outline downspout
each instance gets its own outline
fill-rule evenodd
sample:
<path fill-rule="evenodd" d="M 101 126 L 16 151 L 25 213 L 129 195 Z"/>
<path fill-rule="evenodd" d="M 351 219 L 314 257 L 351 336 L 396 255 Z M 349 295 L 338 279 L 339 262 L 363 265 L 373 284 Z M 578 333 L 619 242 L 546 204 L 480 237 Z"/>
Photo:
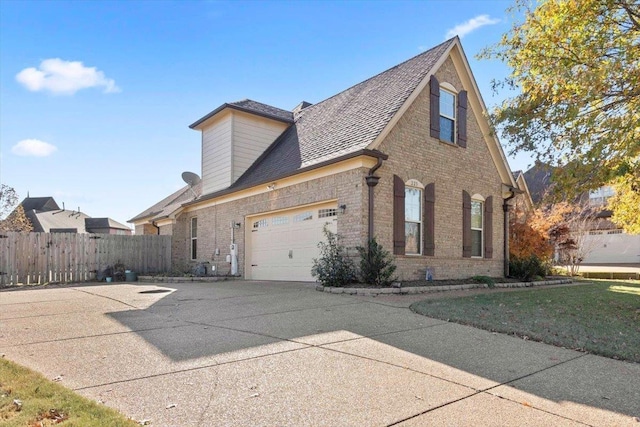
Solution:
<path fill-rule="evenodd" d="M 378 184 L 380 177 L 373 175 L 381 166 L 383 162 L 383 158 L 378 156 L 376 165 L 370 169 L 368 174 L 366 177 L 366 181 L 368 188 L 368 242 L 370 242 L 374 235 L 374 187 Z"/>
<path fill-rule="evenodd" d="M 509 215 L 510 205 L 507 203 L 518 194 L 523 192 L 522 191 L 514 187 L 509 186 L 508 188 L 512 195 L 504 199 L 503 203 L 504 221 L 503 220 L 504 226 L 504 276 L 508 277 L 510 273 L 509 264 Z"/>

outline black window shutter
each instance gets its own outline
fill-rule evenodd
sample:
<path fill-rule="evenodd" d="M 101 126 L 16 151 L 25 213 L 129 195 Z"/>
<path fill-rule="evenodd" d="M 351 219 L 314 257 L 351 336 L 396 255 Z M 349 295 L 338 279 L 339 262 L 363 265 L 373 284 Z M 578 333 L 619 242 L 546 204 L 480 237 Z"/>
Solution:
<path fill-rule="evenodd" d="M 463 231 L 462 235 L 463 237 L 463 252 L 462 256 L 466 258 L 470 258 L 472 251 L 471 224 L 471 197 L 468 192 L 463 190 L 463 225 L 462 223 Z"/>
<path fill-rule="evenodd" d="M 434 256 L 435 246 L 435 222 L 434 218 L 435 208 L 435 184 L 431 183 L 426 186 L 424 192 L 424 220 L 423 218 L 424 229 L 423 233 L 424 239 L 424 245 L 423 254 L 427 256 Z"/>
<path fill-rule="evenodd" d="M 440 138 L 440 117 L 439 106 L 440 88 L 439 83 L 436 77 L 432 75 L 430 78 L 430 136 L 434 138 Z"/>
<path fill-rule="evenodd" d="M 404 181 L 398 176 L 394 174 L 393 185 L 393 240 L 394 244 L 393 253 L 397 255 L 405 255 L 405 188 Z"/>
<path fill-rule="evenodd" d="M 492 201 L 494 197 L 490 196 L 486 198 L 484 205 L 484 254 L 485 258 L 493 258 L 493 214 Z"/>
<path fill-rule="evenodd" d="M 467 91 L 463 91 L 458 92 L 457 119 L 457 142 L 460 147 L 466 148 L 467 144 Z"/>

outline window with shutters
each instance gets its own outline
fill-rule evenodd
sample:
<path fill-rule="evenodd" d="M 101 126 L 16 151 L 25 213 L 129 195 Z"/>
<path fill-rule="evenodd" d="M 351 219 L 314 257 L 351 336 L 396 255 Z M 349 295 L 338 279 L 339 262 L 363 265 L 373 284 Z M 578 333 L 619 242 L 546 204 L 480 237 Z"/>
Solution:
<path fill-rule="evenodd" d="M 195 218 L 191 218 L 191 241 L 190 250 L 191 260 L 196 260 L 197 258 L 197 217 L 193 217 Z"/>
<path fill-rule="evenodd" d="M 466 148 L 467 144 L 467 91 L 457 89 L 451 84 L 446 82 L 440 83 L 433 74 L 430 78 L 430 136 L 445 142 L 458 145 L 459 147 Z"/>
<path fill-rule="evenodd" d="M 471 200 L 471 257 L 483 257 L 483 244 L 484 220 L 483 216 L 484 208 L 484 202 L 477 200 Z"/>
<path fill-rule="evenodd" d="M 407 186 L 405 189 L 405 254 L 412 254 L 417 255 L 421 254 L 422 226 L 422 189 L 420 188 Z"/>
<path fill-rule="evenodd" d="M 448 90 L 440 89 L 439 103 L 440 117 L 440 139 L 447 142 L 455 143 L 456 125 L 455 109 L 456 103 L 456 95 Z"/>

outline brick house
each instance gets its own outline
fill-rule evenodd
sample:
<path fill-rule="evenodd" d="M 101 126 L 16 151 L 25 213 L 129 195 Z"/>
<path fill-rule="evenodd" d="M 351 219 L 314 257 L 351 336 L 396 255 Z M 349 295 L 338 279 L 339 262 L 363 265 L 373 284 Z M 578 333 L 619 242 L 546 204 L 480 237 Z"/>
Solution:
<path fill-rule="evenodd" d="M 172 234 L 173 261 L 178 264 L 208 261 L 218 274 L 234 273 L 253 280 L 313 280 L 310 271 L 325 224 L 341 235 L 346 246 L 364 245 L 371 235 L 394 254 L 400 280 L 421 279 L 429 267 L 437 279 L 464 278 L 476 275 L 503 276 L 505 265 L 505 208 L 518 189 L 501 147 L 485 117 L 485 107 L 459 41 L 456 37 L 317 104 L 301 103 L 291 112 L 249 100 L 224 104 L 189 126 L 202 133 L 202 180 L 197 185 L 185 187 L 130 220 L 138 233 Z"/>

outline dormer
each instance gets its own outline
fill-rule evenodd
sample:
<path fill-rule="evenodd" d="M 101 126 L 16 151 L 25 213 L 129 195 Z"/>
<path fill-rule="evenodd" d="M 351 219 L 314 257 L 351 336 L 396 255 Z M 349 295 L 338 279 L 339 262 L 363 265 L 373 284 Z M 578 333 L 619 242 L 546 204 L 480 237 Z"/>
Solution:
<path fill-rule="evenodd" d="M 248 99 L 236 102 L 224 104 L 191 125 L 190 128 L 201 131 L 202 137 L 202 194 L 205 195 L 230 187 L 257 159 L 294 121 L 293 113 Z"/>

